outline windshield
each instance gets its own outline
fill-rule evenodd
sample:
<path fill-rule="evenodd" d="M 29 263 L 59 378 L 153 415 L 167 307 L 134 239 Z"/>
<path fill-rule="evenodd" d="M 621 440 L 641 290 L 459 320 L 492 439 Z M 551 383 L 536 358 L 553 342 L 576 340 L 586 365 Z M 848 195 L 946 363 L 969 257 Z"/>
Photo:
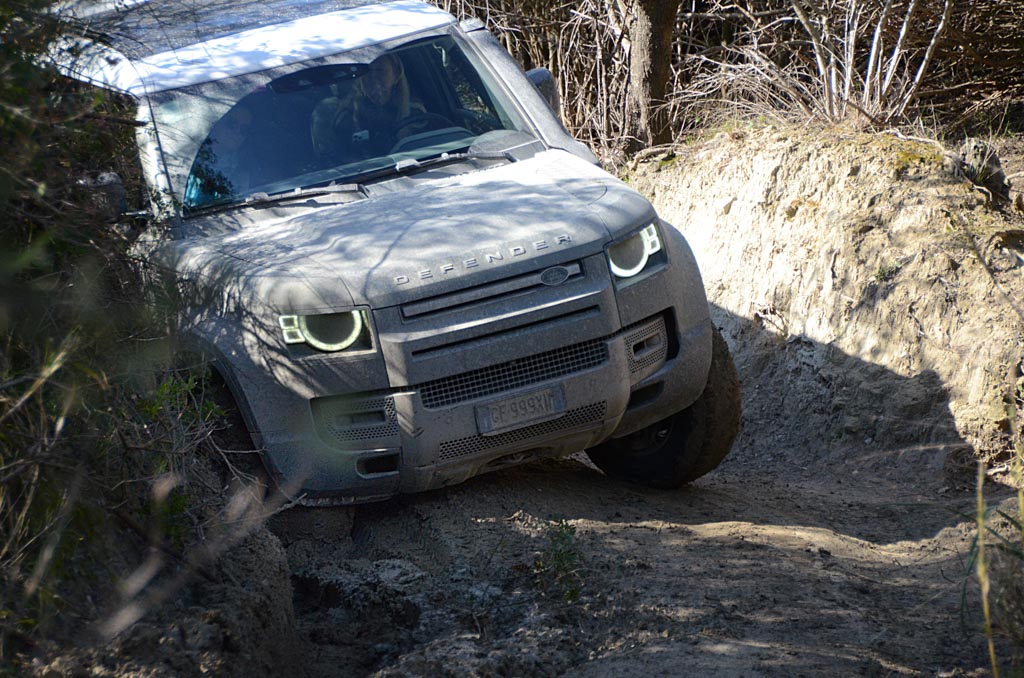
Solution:
<path fill-rule="evenodd" d="M 499 85 L 467 53 L 451 35 L 431 35 L 387 49 L 378 46 L 267 71 L 161 93 L 153 97 L 155 119 L 172 187 L 187 214 L 204 208 L 243 202 L 249 196 L 380 177 L 383 169 L 456 152 L 472 151 L 479 144 L 490 153 L 534 139 L 524 119 Z"/>

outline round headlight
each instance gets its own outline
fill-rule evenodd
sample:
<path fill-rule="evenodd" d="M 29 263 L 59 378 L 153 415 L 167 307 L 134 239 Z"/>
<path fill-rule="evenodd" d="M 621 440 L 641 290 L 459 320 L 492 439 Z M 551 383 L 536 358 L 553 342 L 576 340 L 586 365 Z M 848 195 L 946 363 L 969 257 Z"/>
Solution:
<path fill-rule="evenodd" d="M 637 274 L 644 268 L 648 257 L 644 243 L 638 233 L 629 238 L 609 248 L 608 255 L 612 272 L 619 277 L 631 277 Z"/>
<path fill-rule="evenodd" d="M 316 348 L 323 351 L 338 351 L 346 349 L 356 342 L 363 330 L 363 320 L 361 311 L 349 311 L 349 312 L 303 316 L 298 316 L 298 325 L 307 343 Z"/>
<path fill-rule="evenodd" d="M 645 268 L 650 256 L 661 250 L 661 243 L 655 226 L 651 224 L 624 240 L 608 248 L 607 253 L 612 273 L 619 278 L 627 278 L 635 276 Z"/>

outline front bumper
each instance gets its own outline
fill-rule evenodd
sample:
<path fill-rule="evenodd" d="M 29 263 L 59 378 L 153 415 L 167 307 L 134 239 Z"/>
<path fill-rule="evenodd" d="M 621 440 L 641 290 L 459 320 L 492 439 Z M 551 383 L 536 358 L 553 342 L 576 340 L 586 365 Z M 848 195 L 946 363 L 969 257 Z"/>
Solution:
<path fill-rule="evenodd" d="M 483 287 L 491 297 L 481 300 L 477 291 L 461 291 L 374 312 L 380 367 L 359 372 L 354 364 L 317 358 L 300 373 L 292 367 L 271 380 L 265 370 L 246 370 L 253 382 L 239 384 L 260 446 L 283 491 L 308 503 L 356 503 L 456 484 L 474 475 L 538 457 L 566 455 L 590 447 L 609 437 L 627 434 L 689 406 L 703 390 L 711 360 L 711 327 L 698 270 L 683 239 L 670 244 L 669 265 L 619 290 L 612 284 L 603 257 L 588 257 L 568 267 L 576 273 L 557 287 L 532 286 L 532 273 Z M 549 388 L 559 391 L 560 413 L 491 434 L 482 431 L 477 409 Z"/>
<path fill-rule="evenodd" d="M 672 311 L 664 312 L 607 337 L 540 354 L 529 361 L 517 361 L 454 376 L 413 389 L 317 398 L 310 401 L 314 433 L 264 440 L 269 457 L 285 490 L 309 503 L 356 503 L 456 484 L 481 473 L 541 457 L 562 456 L 590 447 L 618 432 L 634 430 L 685 407 L 699 396 L 704 384 L 688 376 L 706 362 L 704 344 L 710 340 L 710 323 L 704 322 L 681 337 Z M 564 412 L 555 418 L 490 435 L 479 432 L 477 407 L 555 385 L 564 392 Z"/>

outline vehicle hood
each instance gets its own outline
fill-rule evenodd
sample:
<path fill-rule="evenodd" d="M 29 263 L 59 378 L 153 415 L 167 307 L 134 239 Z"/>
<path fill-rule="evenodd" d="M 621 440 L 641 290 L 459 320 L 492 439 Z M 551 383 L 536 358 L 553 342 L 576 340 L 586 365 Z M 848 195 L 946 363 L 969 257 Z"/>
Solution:
<path fill-rule="evenodd" d="M 426 173 L 400 180 L 410 186 L 403 191 L 371 186 L 371 198 L 317 209 L 303 209 L 298 215 L 247 224 L 229 234 L 201 239 L 205 249 L 216 249 L 218 261 L 249 269 L 245 277 L 260 279 L 271 297 L 275 288 L 289 291 L 275 306 L 288 305 L 292 312 L 308 312 L 352 304 L 381 308 L 596 254 L 612 239 L 654 218 L 654 210 L 644 198 L 602 170 L 564 151 L 546 151 L 526 160 L 465 174 L 431 180 Z"/>

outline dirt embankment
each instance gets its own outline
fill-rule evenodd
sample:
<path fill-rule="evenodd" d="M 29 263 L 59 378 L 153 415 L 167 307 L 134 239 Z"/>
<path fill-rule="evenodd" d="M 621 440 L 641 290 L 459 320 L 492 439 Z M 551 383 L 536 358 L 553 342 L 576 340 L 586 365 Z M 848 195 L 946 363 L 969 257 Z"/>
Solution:
<path fill-rule="evenodd" d="M 996 464 L 1006 457 L 1021 365 L 1024 288 L 1020 213 L 989 210 L 991 194 L 949 174 L 951 159 L 937 144 L 882 135 L 778 131 L 770 128 L 722 135 L 638 166 L 632 180 L 686 236 L 697 256 L 716 318 L 737 357 L 746 394 L 744 450 L 753 458 L 780 454 L 797 467 L 817 467 L 828 473 L 863 473 L 940 484 L 945 483 L 938 471 L 951 465 L 973 470 L 975 453 Z"/>
<path fill-rule="evenodd" d="M 653 199 L 661 215 L 685 233 L 702 268 L 716 321 L 733 348 L 744 389 L 744 431 L 721 468 L 680 492 L 655 492 L 607 479 L 580 457 L 528 465 L 478 478 L 457 487 L 349 510 L 294 509 L 281 513 L 228 557 L 226 566 L 105 651 L 48 664 L 57 676 L 87 667 L 96 675 L 182 675 L 207 670 L 223 675 L 770 675 L 984 675 L 988 660 L 972 585 L 962 607 L 961 588 L 973 532 L 970 458 L 975 451 L 997 464 L 1007 449 L 1021 369 L 1022 240 L 1019 222 L 987 208 L 987 196 L 945 172 L 938 147 L 881 136 L 793 134 L 768 129 L 723 135 L 638 164 L 629 181 Z"/>

